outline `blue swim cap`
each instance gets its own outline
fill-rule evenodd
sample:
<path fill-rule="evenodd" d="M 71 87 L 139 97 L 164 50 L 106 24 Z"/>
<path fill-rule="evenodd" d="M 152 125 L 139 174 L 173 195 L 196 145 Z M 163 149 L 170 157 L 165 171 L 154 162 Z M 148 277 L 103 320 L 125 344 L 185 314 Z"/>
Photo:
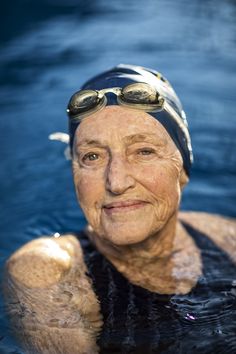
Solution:
<path fill-rule="evenodd" d="M 187 120 L 180 101 L 173 88 L 169 82 L 157 71 L 139 66 L 121 64 L 92 78 L 83 85 L 81 89 L 84 90 L 101 90 L 106 88 L 119 87 L 123 87 L 129 84 L 136 83 L 146 83 L 155 88 L 167 103 L 162 110 L 155 112 L 147 112 L 162 124 L 174 142 L 181 154 L 183 161 L 183 166 L 188 176 L 189 175 L 191 166 L 193 159 L 190 136 L 189 136 Z M 69 119 L 69 124 L 70 146 L 72 151 L 74 136 L 76 130 L 80 122 Z M 116 96 L 111 93 L 106 94 L 107 101 L 107 105 L 118 105 Z"/>

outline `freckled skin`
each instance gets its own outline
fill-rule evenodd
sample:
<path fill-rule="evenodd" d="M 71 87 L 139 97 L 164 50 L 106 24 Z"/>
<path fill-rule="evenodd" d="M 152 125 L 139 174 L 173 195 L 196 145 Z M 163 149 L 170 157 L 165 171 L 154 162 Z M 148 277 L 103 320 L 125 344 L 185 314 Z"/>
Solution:
<path fill-rule="evenodd" d="M 182 158 L 177 148 L 162 125 L 147 113 L 116 106 L 109 106 L 104 109 L 82 120 L 76 132 L 73 150 L 73 169 L 75 188 L 79 202 L 89 223 L 89 230 L 88 234 L 100 251 L 133 283 L 155 292 L 164 293 L 186 293 L 196 283 L 201 271 L 201 264 L 200 255 L 194 242 L 179 225 L 176 230 L 177 215 L 181 194 L 181 190 L 187 181 L 183 168 Z M 138 207 L 116 207 L 116 203 L 126 203 L 139 201 Z M 186 248 L 191 256 L 186 256 Z"/>
<path fill-rule="evenodd" d="M 29 242 L 13 254 L 6 263 L 4 290 L 7 308 L 15 334 L 24 349 L 24 354 L 94 354 L 98 352 L 98 348 L 96 344 L 96 338 L 102 325 L 99 303 L 93 290 L 90 280 L 86 274 L 87 270 L 80 245 L 77 239 L 71 235 L 65 235 L 59 238 L 43 237 Z"/>
<path fill-rule="evenodd" d="M 182 160 L 179 152 L 161 124 L 146 113 L 131 109 L 127 109 L 116 106 L 109 106 L 104 109 L 84 119 L 77 130 L 75 140 L 74 149 L 73 168 L 75 187 L 79 201 L 89 223 L 97 235 L 118 245 L 137 243 L 158 232 L 176 211 L 179 204 L 181 191 L 180 178 L 182 167 Z M 137 199 L 145 202 L 144 206 L 132 211 L 126 211 L 107 215 L 103 207 L 108 203 Z M 133 140 L 128 142 L 125 138 L 140 134 L 146 135 L 149 140 L 145 142 Z M 95 154 L 97 159 L 89 160 L 86 154 Z M 88 145 L 86 141 L 96 141 L 96 143 Z M 151 150 L 145 152 L 145 148 Z"/>

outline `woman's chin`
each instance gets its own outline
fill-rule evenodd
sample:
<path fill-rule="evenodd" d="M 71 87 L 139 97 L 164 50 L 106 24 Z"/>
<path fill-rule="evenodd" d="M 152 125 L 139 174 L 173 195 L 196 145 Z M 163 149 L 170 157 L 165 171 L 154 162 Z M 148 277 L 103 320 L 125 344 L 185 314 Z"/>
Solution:
<path fill-rule="evenodd" d="M 134 223 L 129 222 L 131 223 L 119 224 L 117 223 L 113 225 L 108 225 L 104 228 L 103 237 L 107 240 L 116 245 L 122 246 L 136 244 L 141 242 L 145 240 L 150 237 L 153 233 L 153 231 L 150 227 L 150 224 L 145 223 L 133 222 Z M 155 228 L 156 233 L 161 228 L 161 224 L 160 223 L 160 227 Z"/>

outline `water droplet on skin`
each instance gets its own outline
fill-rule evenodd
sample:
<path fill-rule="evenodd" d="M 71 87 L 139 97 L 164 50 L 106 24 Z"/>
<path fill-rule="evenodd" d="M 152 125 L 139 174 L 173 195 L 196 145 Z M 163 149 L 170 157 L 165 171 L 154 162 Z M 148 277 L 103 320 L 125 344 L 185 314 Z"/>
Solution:
<path fill-rule="evenodd" d="M 58 238 L 61 236 L 60 233 L 57 232 L 53 234 L 53 237 Z"/>

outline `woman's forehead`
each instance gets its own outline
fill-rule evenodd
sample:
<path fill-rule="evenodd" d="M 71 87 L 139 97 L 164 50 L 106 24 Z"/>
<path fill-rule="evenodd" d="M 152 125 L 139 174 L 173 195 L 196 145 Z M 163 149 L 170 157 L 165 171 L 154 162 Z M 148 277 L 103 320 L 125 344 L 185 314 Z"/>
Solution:
<path fill-rule="evenodd" d="M 116 136 L 125 141 L 144 141 L 148 139 L 153 139 L 170 140 L 172 141 L 162 124 L 160 123 L 150 115 L 144 111 L 116 106 L 108 106 L 103 109 L 83 119 L 76 132 L 77 139 L 81 142 L 84 140 L 111 139 L 115 138 Z"/>

